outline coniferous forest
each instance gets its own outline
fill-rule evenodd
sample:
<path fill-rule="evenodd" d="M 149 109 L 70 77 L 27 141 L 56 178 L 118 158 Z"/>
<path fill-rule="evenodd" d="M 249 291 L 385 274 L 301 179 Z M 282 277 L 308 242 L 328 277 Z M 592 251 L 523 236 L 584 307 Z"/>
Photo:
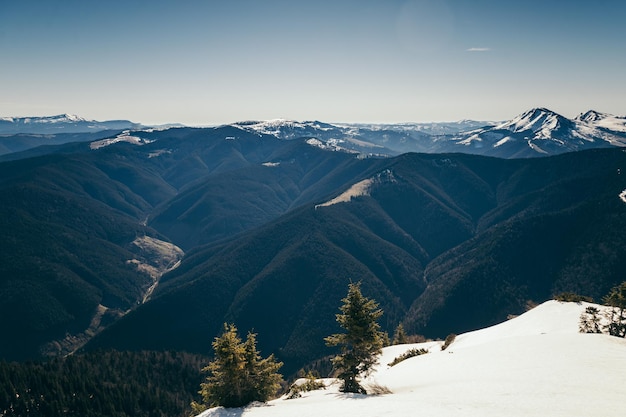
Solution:
<path fill-rule="evenodd" d="M 202 356 L 176 352 L 135 352 L 101 351 L 36 362 L 0 362 L 0 415 L 25 417 L 32 416 L 54 417 L 58 416 L 163 417 L 187 416 L 190 411 L 190 403 L 196 397 L 199 385 L 203 378 L 200 370 L 209 361 Z"/>

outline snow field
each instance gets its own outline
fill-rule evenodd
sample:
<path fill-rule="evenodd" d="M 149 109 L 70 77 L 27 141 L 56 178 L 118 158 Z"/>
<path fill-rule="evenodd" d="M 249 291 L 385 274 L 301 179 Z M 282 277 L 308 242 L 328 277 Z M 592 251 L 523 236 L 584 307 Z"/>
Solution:
<path fill-rule="evenodd" d="M 442 341 L 385 347 L 376 370 L 362 383 L 367 387 L 386 387 L 392 394 L 367 396 L 339 393 L 339 383 L 326 378 L 327 389 L 304 393 L 302 398 L 288 400 L 284 397 L 264 404 L 254 404 L 241 409 L 214 408 L 202 413 L 202 417 L 218 417 L 235 416 L 258 417 L 411 416 L 445 417 L 454 416 L 474 417 L 585 416 L 621 417 L 625 413 L 623 401 L 626 396 L 626 340 L 601 334 L 582 334 L 578 332 L 579 316 L 589 304 L 549 301 L 512 320 L 487 328 L 459 335 L 446 351 L 441 351 Z M 426 348 L 430 353 L 408 359 L 392 367 L 386 365 L 395 358 L 411 348 Z"/>

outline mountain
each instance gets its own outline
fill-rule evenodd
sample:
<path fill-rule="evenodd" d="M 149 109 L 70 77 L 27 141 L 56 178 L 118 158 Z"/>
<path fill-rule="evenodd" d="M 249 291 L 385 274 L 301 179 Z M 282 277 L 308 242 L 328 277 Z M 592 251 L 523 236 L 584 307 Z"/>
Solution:
<path fill-rule="evenodd" d="M 467 120 L 454 122 L 378 124 L 334 124 L 317 121 L 297 121 L 281 119 L 262 121 L 242 121 L 218 127 L 235 129 L 250 134 L 274 137 L 281 140 L 305 139 L 316 139 L 319 146 L 338 151 L 351 152 L 365 157 L 394 156 L 408 152 L 441 153 L 453 153 L 457 152 L 509 158 L 548 156 L 557 154 L 601 147 L 626 146 L 626 118 L 590 111 L 570 120 L 546 108 L 534 108 L 508 121 L 499 123 Z M 168 132 L 172 126 L 147 129 L 127 121 L 112 121 L 104 122 L 88 121 L 77 116 L 62 115 L 44 118 L 0 118 L 0 150 L 0 154 L 14 153 L 40 145 L 54 145 L 71 141 L 91 141 L 94 147 L 106 146 L 116 142 L 136 140 L 155 130 Z M 46 152 L 54 152 L 56 148 L 48 148 Z"/>
<path fill-rule="evenodd" d="M 388 128 L 374 127 L 368 127 L 357 125 L 324 123 L 317 121 L 309 121 L 301 122 L 279 119 L 267 121 L 251 121 L 236 123 L 232 125 L 247 131 L 272 135 L 284 140 L 288 140 L 296 138 L 315 138 L 333 149 L 359 153 L 366 155 L 396 155 L 404 152 L 419 151 L 424 150 L 423 146 L 429 142 L 431 136 L 416 129 L 407 129 L 405 125 L 402 129 L 395 129 L 392 125 Z"/>
<path fill-rule="evenodd" d="M 124 120 L 101 121 L 87 120 L 75 115 L 64 114 L 50 117 L 0 117 L 0 155 L 11 154 L 42 146 L 51 146 L 74 142 L 91 142 L 118 134 L 123 130 L 138 129 L 143 127 L 139 124 Z"/>
<path fill-rule="evenodd" d="M 626 146 L 626 118 L 590 111 L 571 120 L 546 108 L 533 108 L 508 121 L 497 123 L 466 120 L 457 122 L 381 124 L 331 124 L 319 122 L 301 122 L 282 120 L 240 122 L 233 125 L 249 131 L 273 135 L 282 139 L 292 139 L 298 137 L 313 137 L 335 147 L 365 154 L 392 156 L 407 152 L 444 153 L 457 152 L 509 158 L 520 158 L 546 156 L 588 149 L 618 146 Z"/>
<path fill-rule="evenodd" d="M 210 336 L 218 333 L 223 321 L 235 322 L 243 332 L 253 329 L 266 336 L 260 345 L 263 351 L 277 353 L 289 372 L 294 372 L 301 366 L 328 353 L 322 337 L 337 331 L 334 317 L 349 281 L 361 281 L 364 293 L 378 301 L 386 314 L 381 325 L 389 332 L 401 321 L 409 331 L 432 337 L 442 337 L 495 323 L 523 311 L 529 303 L 541 302 L 560 292 L 573 291 L 599 299 L 624 278 L 620 272 L 626 267 L 626 238 L 620 231 L 626 227 L 626 210 L 620 195 L 626 187 L 620 168 L 626 165 L 626 154 L 618 148 L 564 154 L 556 157 L 509 160 L 457 154 L 442 155 L 406 154 L 395 158 L 359 160 L 357 165 L 345 164 L 331 174 L 345 180 L 324 198 L 289 210 L 278 218 L 228 240 L 217 241 L 189 250 L 180 267 L 163 277 L 151 301 L 141 306 L 93 339 L 87 348 L 146 349 L 172 349 L 207 352 Z M 355 176 L 340 174 L 359 165 Z"/>
<path fill-rule="evenodd" d="M 255 404 L 237 409 L 211 408 L 198 417 L 223 417 L 235 415 L 284 417 L 297 415 L 307 417 L 360 415 L 365 417 L 389 415 L 408 416 L 418 413 L 434 417 L 446 417 L 453 415 L 476 417 L 504 415 L 514 417 L 534 415 L 586 416 L 599 414 L 612 417 L 622 416 L 621 402 L 624 379 L 620 364 L 626 360 L 626 341 L 606 335 L 578 333 L 578 318 L 589 304 L 564 303 L 549 301 L 513 319 L 488 328 L 458 335 L 453 343 L 445 350 L 441 349 L 442 341 L 385 347 L 376 369 L 363 383 L 372 395 L 347 394 L 339 392 L 337 381 L 331 378 L 321 379 L 326 388 L 302 393 L 300 398 L 289 399 L 287 395 L 264 404 Z M 387 364 L 412 349 L 426 349 L 428 353 L 409 358 L 393 366 Z"/>
<path fill-rule="evenodd" d="M 136 132 L 142 140 L 122 141 L 105 140 L 109 146 L 94 146 L 88 143 L 62 145 L 57 152 L 0 163 L 0 191 L 3 197 L 0 209 L 4 245 L 0 257 L 0 334 L 13 334 L 12 342 L 0 342 L 0 358 L 25 359 L 48 353 L 65 352 L 84 342 L 83 336 L 93 333 L 149 298 L 156 279 L 173 264 L 182 252 L 170 243 L 171 239 L 151 226 L 150 216 L 160 212 L 153 224 L 190 248 L 197 239 L 212 241 L 243 231 L 274 219 L 289 209 L 333 190 L 338 180 L 326 175 L 343 163 L 359 161 L 347 153 L 331 153 L 302 141 L 282 141 L 270 136 L 253 135 L 227 126 L 213 129 L 186 128 Z M 168 218 L 169 213 L 176 212 L 176 195 L 187 195 L 182 204 L 191 201 L 202 214 L 202 205 L 195 202 L 193 192 L 207 186 L 211 197 L 208 204 L 215 208 L 202 222 L 192 239 L 176 230 L 184 230 L 185 218 Z M 204 220 L 212 220 L 217 216 L 217 229 L 204 226 Z M 194 212 L 186 207 L 187 217 L 197 223 Z M 347 167 L 345 176 L 353 172 Z M 233 225 L 225 225 L 231 218 Z"/>
<path fill-rule="evenodd" d="M 574 119 L 578 121 L 611 131 L 622 132 L 626 132 L 626 117 L 619 117 L 605 113 L 601 113 L 590 109 L 589 111 L 582 113 Z"/>
<path fill-rule="evenodd" d="M 66 114 L 43 117 L 4 117 L 0 118 L 0 134 L 4 135 L 21 134 L 25 133 L 30 134 L 78 133 L 96 132 L 106 130 L 113 130 L 136 129 L 141 127 L 141 125 L 125 120 L 98 121 L 85 119 L 79 116 Z"/>
<path fill-rule="evenodd" d="M 551 155 L 588 149 L 616 146 L 626 146 L 626 130 L 620 130 L 620 124 L 607 122 L 618 118 L 604 118 L 606 124 L 600 128 L 597 120 L 592 120 L 594 115 L 588 114 L 586 118 L 581 116 L 573 121 L 550 110 L 543 108 L 534 108 L 519 115 L 511 120 L 493 126 L 446 137 L 442 137 L 435 141 L 435 146 L 431 151 L 451 151 L 455 149 L 460 152 L 508 158 L 533 157 Z M 617 129 L 611 129 L 607 126 L 618 127 Z"/>
<path fill-rule="evenodd" d="M 243 330 L 255 328 L 272 336 L 264 350 L 277 352 L 293 371 L 326 351 L 321 338 L 335 329 L 334 311 L 349 280 L 360 280 L 387 312 L 384 328 L 391 331 L 401 320 L 409 330 L 437 337 L 495 322 L 559 291 L 570 290 L 600 298 L 618 280 L 626 243 L 617 231 L 624 229 L 622 172 L 624 154 L 620 148 L 572 152 L 557 157 L 508 160 L 461 154 L 404 154 L 394 157 L 367 157 L 324 137 L 283 138 L 248 127 L 228 125 L 211 128 L 144 129 L 118 132 L 96 140 L 29 149 L 0 164 L 1 211 L 4 242 L 0 265 L 0 333 L 18 335 L 10 342 L 0 343 L 1 357 L 22 360 L 46 352 L 68 352 L 108 325 L 86 348 L 179 349 L 204 353 L 208 347 L 205 337 L 212 337 L 225 320 L 236 320 Z M 474 300 L 495 299 L 489 312 L 476 307 Z M 176 264 L 185 251 L 180 267 L 158 278 Z M 550 251 L 543 251 L 536 241 L 550 243 Z M 67 336 L 81 338 L 80 343 L 69 343 Z M 275 288 L 290 288 L 290 293 L 277 292 Z"/>
<path fill-rule="evenodd" d="M 161 264 L 168 247 L 165 237 L 141 223 L 154 195 L 164 198 L 172 194 L 172 188 L 157 177 L 147 175 L 145 168 L 117 162 L 114 168 L 94 154 L 50 155 L 0 164 L 0 192 L 2 196 L 0 207 L 0 226 L 3 232 L 3 244 L 0 258 L 0 332 L 3 336 L 0 345 L 0 357 L 24 360 L 44 354 L 70 351 L 88 339 L 90 332 L 121 315 L 143 300 L 158 274 L 168 269 Z"/>

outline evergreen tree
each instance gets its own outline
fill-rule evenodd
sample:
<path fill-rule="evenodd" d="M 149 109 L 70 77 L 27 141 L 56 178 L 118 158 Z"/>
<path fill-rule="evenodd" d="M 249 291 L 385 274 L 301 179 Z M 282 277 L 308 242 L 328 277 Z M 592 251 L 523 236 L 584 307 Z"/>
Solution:
<path fill-rule="evenodd" d="M 400 323 L 395 330 L 392 343 L 393 345 L 404 344 L 408 343 L 407 335 L 406 334 L 402 324 Z"/>
<path fill-rule="evenodd" d="M 600 311 L 599 309 L 593 306 L 588 306 L 582 314 L 581 313 L 579 324 L 579 331 L 582 333 L 601 333 L 600 323 L 600 319 L 599 315 Z"/>
<path fill-rule="evenodd" d="M 246 342 L 242 342 L 237 333 L 237 329 L 234 324 L 224 324 L 224 333 L 215 339 L 212 345 L 216 357 L 202 370 L 209 373 L 200 390 L 204 403 L 209 406 L 240 407 L 255 401 L 267 401 L 277 392 L 282 376 L 276 372 L 283 364 L 276 361 L 273 354 L 263 360 L 256 348 L 256 334 L 249 333 Z M 191 404 L 195 410 L 203 408 L 197 404 Z"/>
<path fill-rule="evenodd" d="M 338 377 L 343 380 L 341 392 L 366 393 L 365 389 L 359 384 L 358 379 L 359 375 L 366 375 L 377 361 L 383 345 L 383 334 L 377 321 L 383 314 L 376 302 L 363 296 L 360 290 L 360 283 L 355 284 L 350 283 L 347 296 L 342 300 L 344 304 L 340 308 L 341 314 L 336 314 L 336 319 L 339 324 L 346 332 L 330 335 L 325 339 L 327 346 L 341 346 L 341 351 L 332 361 L 334 366 L 338 371 Z"/>
<path fill-rule="evenodd" d="M 614 287 L 604 299 L 605 304 L 610 307 L 607 311 L 608 324 L 605 326 L 609 334 L 615 336 L 624 338 L 626 335 L 626 281 L 618 286 Z"/>
<path fill-rule="evenodd" d="M 256 348 L 256 335 L 252 333 L 248 333 L 247 339 L 244 345 L 246 366 L 245 364 L 246 374 L 245 372 L 247 382 L 246 386 L 247 394 L 246 403 L 254 401 L 266 401 L 276 394 L 280 387 L 282 376 L 276 372 L 282 367 L 282 363 L 276 361 L 273 354 L 263 360 Z"/>

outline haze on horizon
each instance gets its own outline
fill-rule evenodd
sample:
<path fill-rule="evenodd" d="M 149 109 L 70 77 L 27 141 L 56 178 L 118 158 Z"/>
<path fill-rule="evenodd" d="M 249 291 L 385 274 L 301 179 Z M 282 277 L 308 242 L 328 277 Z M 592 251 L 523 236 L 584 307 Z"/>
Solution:
<path fill-rule="evenodd" d="M 589 2 L 462 0 L 344 0 L 310 2 L 281 0 L 183 1 L 148 0 L 103 2 L 26 0 L 0 3 L 0 54 L 2 58 L 0 92 L 0 116 L 36 116 L 71 113 L 95 120 L 126 119 L 147 124 L 176 122 L 195 125 L 221 124 L 239 120 L 280 118 L 334 122 L 375 122 L 442 121 L 463 119 L 506 120 L 532 107 L 547 107 L 570 118 L 589 109 L 626 116 L 626 43 L 626 3 L 616 0 Z"/>

